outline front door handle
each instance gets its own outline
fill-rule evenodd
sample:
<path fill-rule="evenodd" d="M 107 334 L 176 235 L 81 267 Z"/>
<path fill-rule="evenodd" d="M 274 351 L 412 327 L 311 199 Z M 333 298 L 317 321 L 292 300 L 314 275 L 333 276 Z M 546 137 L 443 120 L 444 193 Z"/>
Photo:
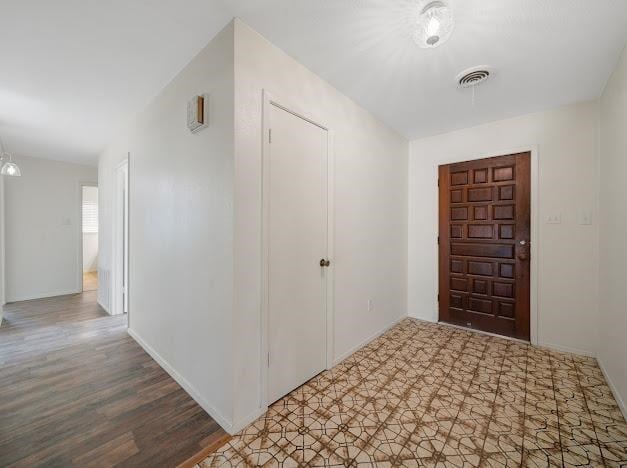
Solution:
<path fill-rule="evenodd" d="M 522 247 L 522 251 L 518 253 L 517 258 L 522 261 L 524 261 L 528 259 L 528 251 L 530 242 L 525 240 L 522 240 L 518 242 Z"/>
<path fill-rule="evenodd" d="M 327 259 L 323 259 L 325 258 L 321 259 L 319 264 L 320 264 L 321 267 L 329 267 L 330 265 L 330 261 Z"/>

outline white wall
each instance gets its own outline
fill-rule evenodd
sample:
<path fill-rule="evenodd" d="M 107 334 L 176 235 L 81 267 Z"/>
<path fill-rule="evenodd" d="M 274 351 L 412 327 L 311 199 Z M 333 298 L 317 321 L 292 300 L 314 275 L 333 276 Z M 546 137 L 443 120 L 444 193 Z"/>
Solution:
<path fill-rule="evenodd" d="M 91 232 L 87 233 L 83 232 L 82 236 L 83 256 L 83 272 L 95 272 L 98 268 L 98 233 L 93 233 Z M 93 186 L 83 186 L 83 202 L 92 202 L 98 205 L 98 188 Z"/>
<path fill-rule="evenodd" d="M 100 216 L 100 277 L 110 277 L 112 233 L 110 229 L 115 167 L 130 151 L 130 308 L 130 333 L 229 431 L 238 430 L 260 412 L 260 214 L 262 89 L 267 88 L 326 124 L 335 134 L 336 183 L 335 332 L 335 357 L 341 358 L 406 314 L 406 280 L 407 142 L 337 91 L 236 19 L 226 28 L 169 84 L 129 130 L 106 150 L 99 160 Z M 185 129 L 186 100 L 199 93 L 210 92 L 210 128 L 194 136 Z M 108 304 L 111 298 L 104 296 L 111 286 L 101 284 L 100 302 Z M 374 300 L 374 311 L 367 311 L 367 299 Z"/>
<path fill-rule="evenodd" d="M 235 380 L 234 426 L 240 427 L 257 413 L 260 407 L 260 350 L 261 192 L 262 90 L 266 89 L 278 100 L 327 126 L 334 133 L 335 173 L 335 256 L 333 260 L 335 279 L 334 357 L 339 360 L 406 314 L 407 222 L 407 163 L 408 145 L 405 139 L 380 123 L 364 110 L 240 21 L 235 19 L 235 300 L 234 304 Z M 367 301 L 373 299 L 374 309 L 368 312 Z"/>
<path fill-rule="evenodd" d="M 79 224 L 80 200 L 80 182 L 96 182 L 98 170 L 94 167 L 29 157 L 18 157 L 17 162 L 22 172 L 22 177 L 5 177 L 5 282 L 7 302 L 80 292 L 81 267 L 80 256 L 81 230 Z"/>
<path fill-rule="evenodd" d="M 112 209 L 114 204 L 115 168 L 130 152 L 129 173 L 129 310 L 130 332 L 186 389 L 221 425 L 228 426 L 231 420 L 232 396 L 232 365 L 233 237 L 233 28 L 230 24 L 210 42 L 168 85 L 117 141 L 111 144 L 99 159 L 100 219 L 100 277 L 109 277 L 112 266 Z M 201 93 L 210 93 L 209 128 L 192 135 L 186 127 L 187 101 Z M 109 304 L 110 284 L 102 286 L 101 302 Z"/>
<path fill-rule="evenodd" d="M 83 253 L 83 273 L 92 272 L 96 272 L 98 269 L 98 233 L 83 233 L 82 237 Z"/>
<path fill-rule="evenodd" d="M 625 176 L 627 172 L 627 49 L 623 54 L 615 71 L 608 83 L 601 99 L 601 184 L 600 203 L 601 211 L 600 304 L 601 313 L 599 359 L 627 418 L 627 341 L 624 334 L 627 329 L 627 289 L 625 285 L 625 270 L 627 263 L 627 249 L 624 244 L 627 237 L 627 194 L 625 190 Z"/>
<path fill-rule="evenodd" d="M 409 177 L 409 228 L 408 307 L 410 316 L 432 321 L 437 321 L 438 262 L 437 257 L 438 210 L 437 169 L 440 164 L 505 154 L 512 150 L 537 146 L 539 155 L 539 201 L 540 221 L 538 243 L 533 248 L 537 256 L 539 272 L 538 305 L 538 344 L 586 354 L 595 354 L 598 342 L 598 289 L 597 285 L 598 251 L 598 218 L 597 214 L 598 184 L 598 102 L 588 102 L 540 113 L 509 119 L 412 142 L 410 148 Z M 580 225 L 577 218 L 581 209 L 592 212 L 593 225 Z M 561 214 L 561 224 L 545 224 L 545 217 L 557 213 Z"/>

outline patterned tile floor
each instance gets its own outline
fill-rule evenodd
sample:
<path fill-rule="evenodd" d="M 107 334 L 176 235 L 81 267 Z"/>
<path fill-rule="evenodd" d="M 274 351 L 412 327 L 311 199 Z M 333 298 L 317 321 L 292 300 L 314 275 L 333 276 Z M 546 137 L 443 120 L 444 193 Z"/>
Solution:
<path fill-rule="evenodd" d="M 595 359 L 550 351 L 512 341 L 434 324 L 407 319 L 329 371 L 324 372 L 271 406 L 267 413 L 198 465 L 202 467 L 230 466 L 345 466 L 358 467 L 383 466 L 496 467 L 627 466 L 627 426 Z"/>

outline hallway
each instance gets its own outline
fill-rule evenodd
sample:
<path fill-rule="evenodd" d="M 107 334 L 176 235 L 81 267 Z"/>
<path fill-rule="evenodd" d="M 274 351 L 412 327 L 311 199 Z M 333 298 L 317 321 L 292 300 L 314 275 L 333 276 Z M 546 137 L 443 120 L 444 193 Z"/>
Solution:
<path fill-rule="evenodd" d="M 126 316 L 109 316 L 96 302 L 96 290 L 81 294 L 7 304 L 0 334 L 0 466 L 138 466 L 175 466 L 225 436 L 224 431 L 135 342 L 126 332 Z"/>
<path fill-rule="evenodd" d="M 97 272 L 87 272 L 83 274 L 83 292 L 94 291 L 98 289 L 98 276 Z"/>

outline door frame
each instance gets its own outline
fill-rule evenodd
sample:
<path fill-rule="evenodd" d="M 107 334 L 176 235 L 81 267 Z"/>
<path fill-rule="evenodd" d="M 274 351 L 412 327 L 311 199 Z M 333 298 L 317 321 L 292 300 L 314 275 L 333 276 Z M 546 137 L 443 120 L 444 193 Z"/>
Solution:
<path fill-rule="evenodd" d="M 3 316 L 3 308 L 5 304 L 5 292 L 6 288 L 5 273 L 5 238 L 6 234 L 5 227 L 5 199 L 4 178 L 0 177 L 0 326 L 2 326 Z"/>
<path fill-rule="evenodd" d="M 82 293 L 84 288 L 83 279 L 83 258 L 84 254 L 83 249 L 83 218 L 82 214 L 83 196 L 83 187 L 94 187 L 98 188 L 98 182 L 88 181 L 78 181 L 78 201 L 79 199 L 78 208 L 78 247 L 77 245 L 78 253 L 77 257 L 78 259 L 77 290 L 78 293 Z M 100 210 L 98 213 L 98 223 L 100 224 Z M 99 229 L 100 232 L 100 225 Z"/>
<path fill-rule="evenodd" d="M 118 315 L 124 313 L 124 309 L 125 301 L 128 309 L 129 281 L 128 272 L 128 265 L 130 256 L 129 251 L 129 234 L 130 230 L 129 223 L 130 218 L 129 213 L 129 178 L 129 158 L 126 158 L 115 166 L 114 171 L 114 189 L 112 219 L 112 259 L 111 282 L 111 300 L 110 305 L 111 315 Z M 120 232 L 120 219 L 123 213 L 125 214 L 126 224 L 126 232 Z M 124 198 L 122 194 L 123 185 L 126 190 L 126 210 L 124 210 Z M 121 299 L 124 287 L 123 280 L 126 276 L 126 291 L 123 299 Z M 126 263 L 124 260 L 124 243 L 126 243 Z M 130 326 L 130 314 L 127 323 L 127 327 Z M 125 169 L 126 175 L 125 179 L 121 180 L 123 176 Z"/>
<path fill-rule="evenodd" d="M 262 150 L 261 173 L 261 319 L 260 379 L 261 383 L 260 408 L 267 408 L 271 402 L 268 401 L 268 378 L 269 328 L 268 324 L 269 316 L 269 247 L 268 218 L 269 200 L 268 179 L 269 175 L 268 158 L 270 151 L 269 133 L 270 129 L 270 106 L 275 106 L 327 131 L 327 253 L 332 265 L 326 269 L 326 283 L 325 287 L 326 297 L 324 316 L 325 322 L 324 332 L 325 366 L 326 370 L 332 367 L 334 347 L 334 293 L 335 247 L 334 243 L 335 223 L 334 195 L 335 191 L 335 165 L 333 132 L 329 127 L 321 123 L 322 119 L 313 116 L 309 117 L 310 113 L 302 110 L 290 100 L 277 98 L 265 89 L 262 92 Z"/>
<path fill-rule="evenodd" d="M 501 149 L 468 155 L 453 156 L 442 159 L 435 168 L 437 182 L 439 166 L 508 155 L 529 152 L 531 160 L 531 168 L 530 172 L 531 184 L 530 217 L 531 223 L 530 240 L 530 343 L 536 345 L 540 343 L 539 336 L 540 332 L 539 327 L 539 253 L 540 249 L 538 244 L 539 234 L 540 215 L 539 184 L 539 145 L 526 145 L 520 147 Z M 436 274 L 439 279 L 439 260 Z M 439 210 L 438 212 L 438 232 L 439 230 Z M 437 316 L 439 318 L 439 303 Z"/>

